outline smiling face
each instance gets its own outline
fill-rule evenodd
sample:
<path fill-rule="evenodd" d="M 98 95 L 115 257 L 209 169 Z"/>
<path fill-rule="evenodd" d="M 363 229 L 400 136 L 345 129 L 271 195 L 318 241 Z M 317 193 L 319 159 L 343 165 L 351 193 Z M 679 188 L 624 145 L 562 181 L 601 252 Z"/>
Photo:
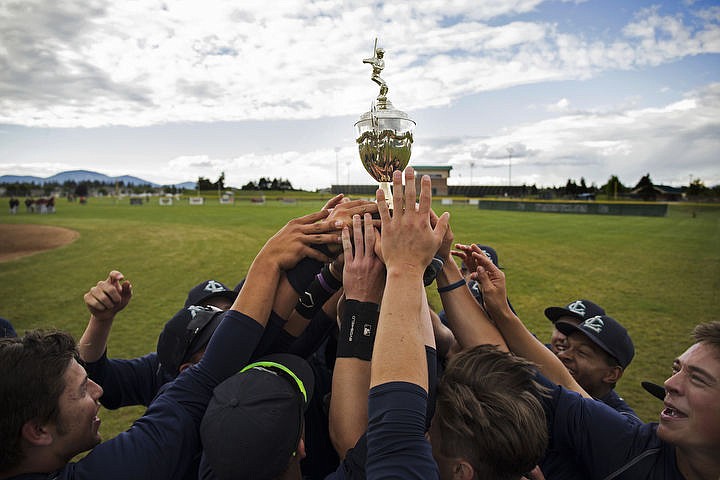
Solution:
<path fill-rule="evenodd" d="M 557 328 L 553 328 L 550 341 L 551 351 L 557 355 L 560 352 L 566 349 L 568 345 L 567 336 L 561 332 Z M 581 323 L 581 320 L 575 317 L 569 316 L 562 316 L 557 318 L 553 324 L 558 321 L 561 321 L 578 325 Z"/>
<path fill-rule="evenodd" d="M 720 449 L 720 353 L 712 345 L 702 342 L 693 345 L 673 363 L 673 375 L 665 381 L 666 394 L 664 402 L 665 407 L 661 413 L 657 434 L 663 440 L 684 449 L 702 450 L 717 453 Z"/>
<path fill-rule="evenodd" d="M 100 420 L 97 415 L 99 410 L 99 399 L 103 392 L 102 388 L 87 377 L 87 373 L 79 363 L 73 359 L 64 373 L 65 387 L 58 401 L 59 416 L 56 422 L 49 427 L 53 434 L 53 447 L 58 458 L 63 458 L 68 461 L 77 454 L 92 448 L 101 441 L 99 432 Z"/>
<path fill-rule="evenodd" d="M 618 379 L 621 372 L 620 367 L 608 365 L 615 362 L 609 360 L 608 355 L 598 346 L 583 334 L 578 332 L 567 336 L 567 348 L 559 352 L 558 357 L 578 383 L 584 389 L 591 395 L 596 398 L 604 396 Z"/>

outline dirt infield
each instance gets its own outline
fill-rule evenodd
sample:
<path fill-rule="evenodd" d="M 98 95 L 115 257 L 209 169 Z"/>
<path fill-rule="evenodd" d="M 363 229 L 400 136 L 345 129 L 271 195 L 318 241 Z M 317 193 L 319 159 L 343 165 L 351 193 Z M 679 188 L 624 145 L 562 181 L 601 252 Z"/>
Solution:
<path fill-rule="evenodd" d="M 10 261 L 18 258 L 53 249 L 70 243 L 79 238 L 79 233 L 73 230 L 59 227 L 41 225 L 19 224 L 0 224 L 0 262 Z"/>

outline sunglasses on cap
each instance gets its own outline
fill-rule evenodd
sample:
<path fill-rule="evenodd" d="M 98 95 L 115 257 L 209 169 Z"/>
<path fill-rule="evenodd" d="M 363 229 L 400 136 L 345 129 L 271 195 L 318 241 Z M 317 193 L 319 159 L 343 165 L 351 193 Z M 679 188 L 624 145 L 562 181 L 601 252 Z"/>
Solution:
<path fill-rule="evenodd" d="M 298 400 L 298 412 L 299 424 L 298 433 L 294 445 L 297 446 L 301 438 L 304 426 L 304 406 L 308 400 L 305 385 L 295 373 L 287 367 L 279 363 L 270 361 L 259 361 L 248 365 L 241 370 L 240 373 L 246 372 L 252 369 L 262 370 L 276 375 L 288 381 L 300 395 L 297 396 Z M 297 449 L 291 453 L 293 457 L 297 455 Z"/>
<path fill-rule="evenodd" d="M 202 307 L 208 314 L 196 314 L 187 325 L 185 331 L 182 346 L 178 353 L 178 358 L 181 364 L 190 355 L 194 353 L 191 348 L 198 338 L 201 332 L 215 319 L 217 314 L 224 311 L 214 306 Z M 207 311 L 211 309 L 213 311 Z"/>

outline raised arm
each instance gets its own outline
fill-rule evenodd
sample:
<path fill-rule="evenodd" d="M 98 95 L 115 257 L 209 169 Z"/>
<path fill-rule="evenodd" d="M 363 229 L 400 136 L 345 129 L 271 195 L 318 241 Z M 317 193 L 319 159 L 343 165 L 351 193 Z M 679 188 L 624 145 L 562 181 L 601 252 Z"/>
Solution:
<path fill-rule="evenodd" d="M 482 344 L 489 344 L 496 345 L 501 349 L 507 351 L 507 346 L 501 334 L 467 287 L 462 273 L 451 255 L 451 247 L 453 243 L 453 234 L 449 226 L 438 254 L 444 259 L 443 267 L 436 279 L 437 286 L 450 328 L 461 348 L 466 348 Z"/>
<path fill-rule="evenodd" d="M 127 306 L 132 296 L 132 287 L 130 282 L 124 282 L 125 278 L 120 271 L 112 270 L 106 279 L 99 282 L 84 295 L 84 301 L 90 313 L 90 318 L 85 330 L 78 343 L 78 349 L 82 360 L 88 363 L 95 362 L 101 358 L 107 347 L 107 343 L 115 315 Z"/>
<path fill-rule="evenodd" d="M 375 254 L 375 231 L 370 213 L 366 213 L 362 219 L 359 215 L 353 215 L 352 242 L 350 230 L 345 226 L 342 233 L 345 264 L 343 270 L 343 283 L 345 291 L 344 305 L 338 342 L 337 356 L 333 372 L 332 389 L 329 417 L 330 437 L 340 458 L 344 458 L 348 449 L 353 447 L 366 430 L 368 421 L 367 400 L 369 390 L 372 352 L 380 305 L 384 284 L 385 269 L 383 263 Z"/>
<path fill-rule="evenodd" d="M 371 367 L 371 389 L 368 402 L 367 459 L 366 466 L 367 478 L 438 478 L 437 465 L 433 459 L 430 446 L 425 437 L 429 386 L 428 363 L 425 344 L 428 339 L 432 340 L 432 329 L 423 281 L 424 271 L 439 248 L 447 227 L 449 214 L 444 213 L 433 227 L 430 222 L 431 182 L 428 176 L 422 176 L 419 207 L 415 203 L 416 194 L 414 171 L 408 167 L 405 171 L 405 188 L 403 192 L 401 172 L 393 172 L 393 203 L 395 207 L 391 217 L 381 189 L 377 194 L 378 206 L 382 223 L 381 248 L 387 271 L 386 282 Z"/>
<path fill-rule="evenodd" d="M 302 258 L 310 258 L 322 262 L 330 261 L 328 256 L 319 250 L 311 247 L 315 245 L 340 243 L 337 233 L 327 233 L 337 228 L 327 222 L 318 222 L 328 216 L 328 211 L 323 210 L 292 220 L 267 241 L 252 263 L 243 286 L 231 309 L 251 317 L 264 327 L 273 305 L 268 299 L 274 299 L 282 272 L 294 267 Z"/>
<path fill-rule="evenodd" d="M 393 175 L 393 202 L 395 208 L 391 216 L 382 191 L 378 190 L 377 199 L 382 225 L 381 246 L 387 272 L 384 298 L 393 299 L 382 303 L 372 365 L 371 387 L 394 381 L 404 381 L 418 385 L 427 391 L 428 385 L 425 345 L 430 318 L 421 314 L 428 311 L 424 295 L 423 272 L 440 246 L 448 226 L 449 214 L 444 213 L 433 227 L 430 222 L 431 198 L 429 177 L 422 176 L 419 207 L 415 203 L 416 194 L 414 170 L 407 168 L 405 172 L 406 185 L 403 192 L 401 172 L 396 171 Z"/>
<path fill-rule="evenodd" d="M 586 397 L 590 397 L 576 381 L 555 354 L 543 345 L 525 326 L 509 307 L 504 273 L 477 247 L 473 246 L 478 251 L 473 251 L 472 255 L 477 263 L 477 278 L 481 285 L 486 309 L 501 332 L 512 352 L 537 364 L 540 371 L 550 380 L 569 389 L 577 392 Z"/>

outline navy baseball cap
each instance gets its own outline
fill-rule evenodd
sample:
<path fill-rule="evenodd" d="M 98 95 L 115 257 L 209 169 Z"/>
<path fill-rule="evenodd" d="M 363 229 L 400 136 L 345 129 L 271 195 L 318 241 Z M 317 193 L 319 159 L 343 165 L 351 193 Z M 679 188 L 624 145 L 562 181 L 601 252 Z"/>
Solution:
<path fill-rule="evenodd" d="M 3 318 L 0 318 L 0 337 L 17 337 L 17 334 L 11 322 Z"/>
<path fill-rule="evenodd" d="M 563 307 L 549 307 L 545 309 L 544 313 L 547 318 L 554 323 L 556 322 L 558 318 L 565 316 L 573 317 L 581 321 L 597 316 L 601 316 L 607 314 L 603 308 L 591 301 L 586 299 L 580 299 L 574 301 Z"/>
<path fill-rule="evenodd" d="M 157 348 L 157 354 L 162 369 L 173 377 L 178 376 L 180 366 L 188 361 L 197 352 L 206 346 L 215 330 L 221 322 L 224 311 L 218 309 L 214 307 L 205 307 L 192 305 L 177 312 L 165 325 L 158 339 Z"/>
<path fill-rule="evenodd" d="M 314 378 L 311 366 L 303 358 L 291 354 L 281 353 L 269 355 L 243 368 L 240 372 L 225 380 L 215 388 L 200 426 L 200 433 L 204 451 L 200 465 L 199 477 L 205 479 L 230 479 L 234 480 L 275 478 L 283 472 L 296 452 L 304 427 L 304 414 L 314 391 Z"/>
<path fill-rule="evenodd" d="M 190 290 L 185 302 L 184 307 L 188 307 L 192 305 L 202 305 L 207 300 L 213 297 L 224 297 L 234 302 L 238 293 L 230 289 L 221 282 L 212 279 L 201 282 Z"/>
<path fill-rule="evenodd" d="M 623 369 L 629 365 L 634 355 L 634 345 L 627 331 L 621 324 L 611 317 L 604 315 L 599 315 L 587 319 L 578 325 L 562 320 L 555 323 L 556 328 L 563 334 L 568 335 L 578 332 L 584 335 L 615 359 Z"/>

